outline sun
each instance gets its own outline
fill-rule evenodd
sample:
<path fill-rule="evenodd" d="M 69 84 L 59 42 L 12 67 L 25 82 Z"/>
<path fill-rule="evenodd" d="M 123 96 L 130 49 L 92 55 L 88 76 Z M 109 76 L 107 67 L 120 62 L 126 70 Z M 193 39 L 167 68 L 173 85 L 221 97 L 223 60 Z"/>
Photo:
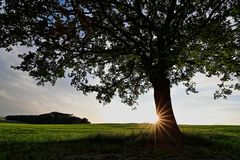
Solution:
<path fill-rule="evenodd" d="M 156 114 L 155 116 L 152 116 L 149 122 L 153 124 L 157 124 L 159 120 L 159 118 Z"/>

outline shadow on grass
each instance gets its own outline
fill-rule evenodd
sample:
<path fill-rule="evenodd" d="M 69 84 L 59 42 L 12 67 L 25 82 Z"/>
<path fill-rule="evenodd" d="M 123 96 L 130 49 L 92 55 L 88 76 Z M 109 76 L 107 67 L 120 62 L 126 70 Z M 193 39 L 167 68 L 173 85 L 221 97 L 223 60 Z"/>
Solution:
<path fill-rule="evenodd" d="M 180 147 L 176 147 L 173 145 L 163 145 L 155 144 L 155 140 L 147 134 L 141 133 L 142 134 L 126 135 L 108 135 L 100 134 L 85 138 L 67 141 L 56 141 L 44 143 L 35 143 L 31 142 L 19 143 L 11 143 L 0 144 L 0 160 L 8 159 L 17 160 L 36 160 L 40 159 L 45 160 L 49 159 L 50 160 L 58 159 L 67 160 L 101 160 L 105 159 L 114 160 L 123 160 L 127 159 L 132 160 L 163 160 L 167 159 L 172 160 L 180 160 L 189 159 L 204 160 L 202 159 L 211 160 L 239 160 L 240 155 L 239 151 L 240 145 L 240 140 L 233 136 L 226 136 L 215 134 L 207 135 L 185 134 L 183 136 L 184 144 Z"/>

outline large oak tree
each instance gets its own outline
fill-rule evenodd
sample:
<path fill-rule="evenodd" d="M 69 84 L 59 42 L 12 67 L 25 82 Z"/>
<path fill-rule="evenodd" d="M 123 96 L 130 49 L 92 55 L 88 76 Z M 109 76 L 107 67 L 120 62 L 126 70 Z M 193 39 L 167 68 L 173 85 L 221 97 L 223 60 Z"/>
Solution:
<path fill-rule="evenodd" d="M 86 94 L 90 92 L 97 92 L 96 98 L 101 102 L 108 104 L 115 95 L 119 96 L 123 103 L 133 107 L 139 95 L 144 93 L 153 88 L 157 114 L 159 118 L 157 134 L 162 139 L 168 137 L 176 141 L 181 135 L 174 116 L 171 103 L 170 90 L 171 86 L 181 83 L 186 86 L 186 91 L 196 92 L 195 83 L 190 80 L 198 71 L 209 77 L 218 76 L 222 83 L 218 84 L 220 89 L 214 93 L 216 98 L 231 94 L 233 89 L 240 89 L 239 79 L 240 73 L 240 2 L 236 0 L 120 0 L 40 0 L 36 1 L 30 0 L 1 0 L 0 23 L 0 46 L 10 50 L 13 45 L 21 45 L 38 48 L 34 52 L 30 52 L 19 55 L 23 60 L 20 66 L 14 68 L 26 71 L 42 85 L 46 82 L 55 83 L 57 79 L 67 76 L 72 79 L 71 85 Z"/>

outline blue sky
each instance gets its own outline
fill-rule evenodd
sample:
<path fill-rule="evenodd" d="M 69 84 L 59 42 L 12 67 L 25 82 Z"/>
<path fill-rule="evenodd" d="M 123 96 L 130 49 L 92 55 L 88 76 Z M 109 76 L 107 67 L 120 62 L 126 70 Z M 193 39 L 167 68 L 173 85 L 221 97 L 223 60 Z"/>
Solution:
<path fill-rule="evenodd" d="M 9 67 L 12 65 L 16 65 L 20 63 L 20 61 L 17 57 L 18 52 L 19 53 L 25 52 L 27 49 L 23 47 L 14 48 L 14 52 L 8 53 L 1 49 L 0 50 L 0 116 L 5 116 L 11 114 L 38 114 L 56 111 L 73 114 L 80 117 L 85 117 L 94 123 L 127 123 L 136 122 L 140 123 L 154 121 L 155 110 L 152 89 L 146 94 L 139 97 L 137 110 L 131 110 L 131 108 L 121 103 L 119 98 L 115 97 L 111 104 L 103 106 L 104 105 L 98 103 L 93 94 L 85 96 L 70 86 L 70 79 L 59 79 L 54 87 L 48 84 L 43 87 L 36 85 L 36 81 L 23 72 L 14 70 Z M 207 78 L 203 75 L 198 74 L 193 78 L 197 84 L 197 89 L 201 92 L 198 94 L 185 95 L 185 90 L 183 86 L 174 86 L 171 90 L 173 107 L 176 118 L 179 124 L 229 124 L 240 125 L 240 92 L 235 92 L 226 100 L 213 100 L 213 94 L 217 87 L 218 78 Z"/>

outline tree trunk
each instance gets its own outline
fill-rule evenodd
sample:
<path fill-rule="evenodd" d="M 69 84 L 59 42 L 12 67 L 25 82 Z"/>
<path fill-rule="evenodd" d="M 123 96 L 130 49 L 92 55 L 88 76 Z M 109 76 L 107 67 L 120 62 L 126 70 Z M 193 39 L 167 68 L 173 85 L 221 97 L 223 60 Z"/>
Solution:
<path fill-rule="evenodd" d="M 173 111 L 171 102 L 170 89 L 170 84 L 169 79 L 168 79 L 164 77 L 154 76 L 155 78 L 152 77 L 151 80 L 154 90 L 154 96 L 156 108 L 156 112 L 158 117 L 158 121 L 155 125 L 155 139 L 157 143 L 173 143 L 177 144 L 181 143 L 181 133 L 176 122 Z"/>

